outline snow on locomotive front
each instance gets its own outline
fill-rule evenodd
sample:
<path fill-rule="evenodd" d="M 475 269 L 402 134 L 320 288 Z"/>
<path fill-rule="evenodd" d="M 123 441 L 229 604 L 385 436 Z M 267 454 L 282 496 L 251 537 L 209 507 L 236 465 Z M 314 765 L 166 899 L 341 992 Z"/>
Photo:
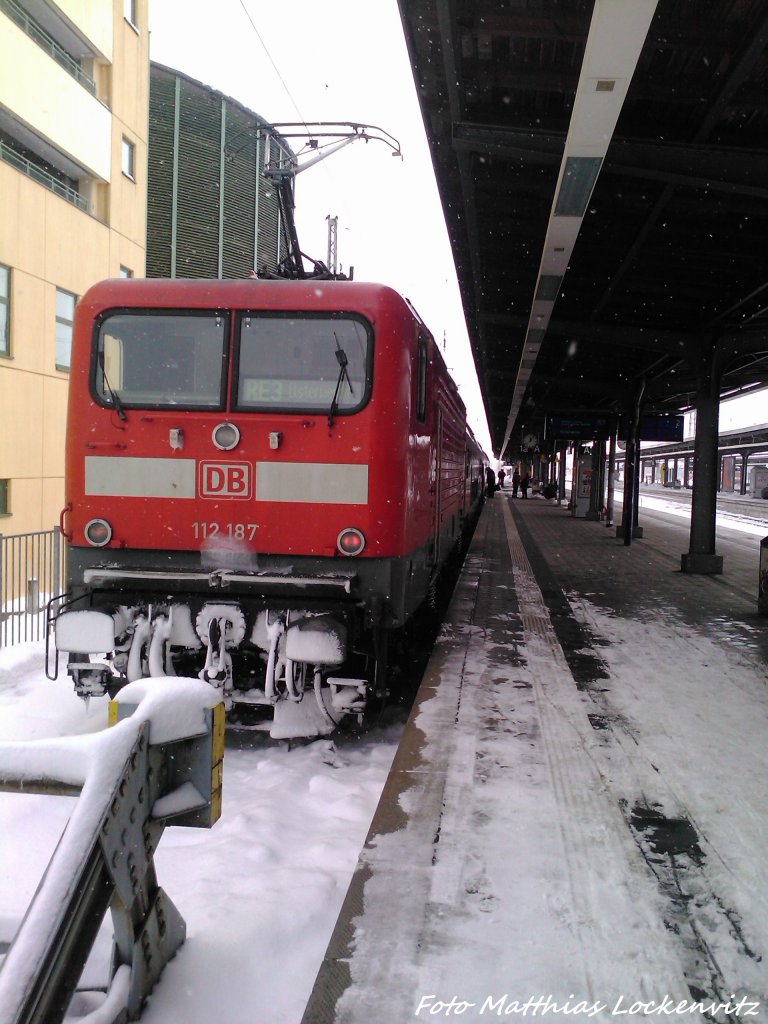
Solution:
<path fill-rule="evenodd" d="M 68 540 L 68 596 L 58 609 L 55 648 L 68 654 L 68 671 L 80 696 L 105 693 L 141 676 L 197 675 L 220 687 L 228 703 L 260 708 L 274 737 L 327 735 L 345 715 L 361 715 L 370 696 L 384 693 L 387 633 L 403 625 L 421 602 L 467 517 L 465 411 L 429 333 L 406 301 L 388 287 L 351 282 L 124 280 L 96 284 L 80 301 L 75 316 L 67 435 L 65 533 Z"/>

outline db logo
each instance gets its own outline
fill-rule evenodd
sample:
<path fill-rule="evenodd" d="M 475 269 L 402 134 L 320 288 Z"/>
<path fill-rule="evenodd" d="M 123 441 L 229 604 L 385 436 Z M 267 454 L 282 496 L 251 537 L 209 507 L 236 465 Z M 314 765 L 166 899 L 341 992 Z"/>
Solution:
<path fill-rule="evenodd" d="M 251 493 L 251 467 L 249 463 L 226 463 L 200 462 L 200 494 L 204 497 L 216 497 L 249 498 Z"/>

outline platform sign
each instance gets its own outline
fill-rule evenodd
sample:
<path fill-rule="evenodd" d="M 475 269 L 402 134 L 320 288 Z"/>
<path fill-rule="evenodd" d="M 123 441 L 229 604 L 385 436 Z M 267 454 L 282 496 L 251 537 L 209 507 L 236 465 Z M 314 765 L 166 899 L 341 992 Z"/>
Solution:
<path fill-rule="evenodd" d="M 615 424 L 615 417 L 607 414 L 586 413 L 548 414 L 545 418 L 545 437 L 549 439 L 572 440 L 609 440 Z"/>
<path fill-rule="evenodd" d="M 645 441 L 670 442 L 679 442 L 684 440 L 684 416 L 675 414 L 645 414 L 640 417 L 638 432 L 638 440 Z M 619 436 L 622 440 L 626 440 L 628 432 L 628 420 L 622 416 L 619 429 Z"/>

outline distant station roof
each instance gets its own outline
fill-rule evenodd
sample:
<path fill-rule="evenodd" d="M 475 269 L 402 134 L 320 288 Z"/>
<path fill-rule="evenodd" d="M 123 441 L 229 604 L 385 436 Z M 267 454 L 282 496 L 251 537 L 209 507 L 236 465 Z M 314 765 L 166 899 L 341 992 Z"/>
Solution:
<path fill-rule="evenodd" d="M 709 360 L 714 345 L 723 366 L 722 392 L 768 384 L 768 8 L 762 0 L 621 0 L 455 0 L 400 0 L 400 7 L 495 450 L 535 427 L 546 412 L 569 410 L 624 411 L 642 385 L 646 408 L 672 410 L 691 406 L 697 385 L 697 359 Z"/>

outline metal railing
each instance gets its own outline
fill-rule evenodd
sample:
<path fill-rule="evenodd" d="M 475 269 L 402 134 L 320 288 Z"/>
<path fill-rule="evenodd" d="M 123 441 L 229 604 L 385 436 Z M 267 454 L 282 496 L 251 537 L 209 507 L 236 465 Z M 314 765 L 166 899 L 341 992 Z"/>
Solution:
<path fill-rule="evenodd" d="M 142 690 L 110 704 L 110 730 L 99 734 L 25 743 L 0 742 L 0 791 L 78 796 L 78 800 L 35 895 L 11 942 L 6 944 L 0 972 L 0 1024 L 61 1024 L 107 910 L 111 910 L 113 933 L 110 979 L 102 1004 L 88 1019 L 114 1024 L 138 1020 L 147 996 L 186 936 L 184 920 L 157 880 L 154 854 L 166 825 L 211 828 L 220 815 L 224 748 L 224 706 L 208 685 L 196 680 L 163 680 L 142 705 Z M 175 708 L 185 708 L 180 719 Z"/>
<path fill-rule="evenodd" d="M 35 164 L 6 144 L 0 141 L 0 159 L 9 164 L 26 175 L 30 178 L 84 211 L 88 209 L 87 200 L 78 192 Z M 0 0 L 1 5 L 5 0 Z"/>
<path fill-rule="evenodd" d="M 44 50 L 91 94 L 96 95 L 96 85 L 93 79 L 83 71 L 79 63 L 59 45 L 51 35 L 36 22 L 13 0 L 0 0 L 0 9 L 9 16 L 19 28 Z"/>
<path fill-rule="evenodd" d="M 5 536 L 0 533 L 0 648 L 20 643 L 44 639 L 46 632 L 46 604 L 49 599 L 61 593 L 63 575 L 63 548 L 59 526 L 50 530 Z"/>

